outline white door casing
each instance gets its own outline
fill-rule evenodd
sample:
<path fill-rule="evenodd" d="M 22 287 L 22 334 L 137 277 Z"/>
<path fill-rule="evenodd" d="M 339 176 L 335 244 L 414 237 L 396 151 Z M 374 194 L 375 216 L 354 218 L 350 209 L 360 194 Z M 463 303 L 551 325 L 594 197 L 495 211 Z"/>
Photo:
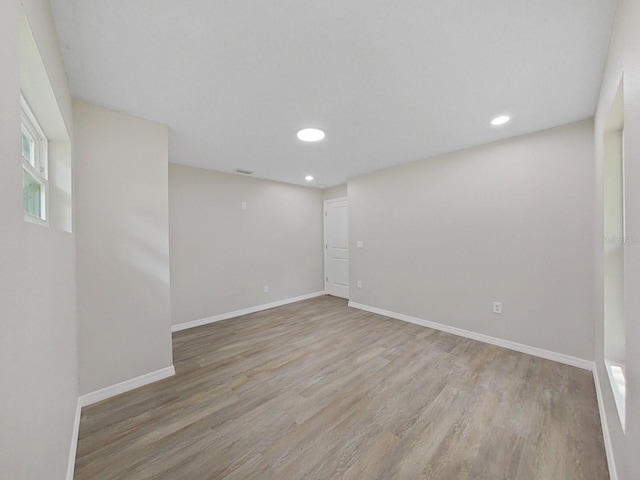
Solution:
<path fill-rule="evenodd" d="M 325 247 L 325 292 L 328 294 L 348 299 L 349 297 L 349 260 L 348 237 L 348 207 L 347 198 L 341 198 L 324 201 L 324 206 L 325 218 L 324 225 Z"/>

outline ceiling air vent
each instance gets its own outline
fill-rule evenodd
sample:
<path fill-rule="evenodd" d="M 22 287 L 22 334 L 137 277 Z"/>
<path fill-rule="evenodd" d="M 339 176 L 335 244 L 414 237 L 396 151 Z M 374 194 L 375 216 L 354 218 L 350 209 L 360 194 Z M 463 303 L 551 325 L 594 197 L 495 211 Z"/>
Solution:
<path fill-rule="evenodd" d="M 236 172 L 240 174 L 249 175 L 253 174 L 255 172 L 253 171 L 242 169 L 237 169 Z"/>

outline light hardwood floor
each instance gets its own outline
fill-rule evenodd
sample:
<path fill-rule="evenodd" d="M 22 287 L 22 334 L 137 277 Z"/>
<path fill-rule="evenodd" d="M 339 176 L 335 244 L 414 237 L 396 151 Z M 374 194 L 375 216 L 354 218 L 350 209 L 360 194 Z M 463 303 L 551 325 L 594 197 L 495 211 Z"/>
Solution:
<path fill-rule="evenodd" d="M 593 380 L 590 372 L 350 308 L 344 300 L 325 296 L 173 334 L 176 376 L 82 409 L 75 480 L 146 479 L 191 480 L 236 479 L 362 479 L 517 480 L 608 479 L 608 474 Z"/>

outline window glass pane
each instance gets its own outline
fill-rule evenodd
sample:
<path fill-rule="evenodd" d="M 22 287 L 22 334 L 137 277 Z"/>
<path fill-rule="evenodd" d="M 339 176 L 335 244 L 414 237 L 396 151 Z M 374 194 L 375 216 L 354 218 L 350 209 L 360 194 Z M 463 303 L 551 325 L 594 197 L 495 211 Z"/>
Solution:
<path fill-rule="evenodd" d="M 22 131 L 22 155 L 31 165 L 35 167 L 35 142 L 31 135 L 30 135 L 23 126 Z"/>
<path fill-rule="evenodd" d="M 40 218 L 43 218 L 42 211 L 42 193 L 43 186 L 26 171 L 24 169 L 23 172 L 24 207 L 27 214 Z"/>

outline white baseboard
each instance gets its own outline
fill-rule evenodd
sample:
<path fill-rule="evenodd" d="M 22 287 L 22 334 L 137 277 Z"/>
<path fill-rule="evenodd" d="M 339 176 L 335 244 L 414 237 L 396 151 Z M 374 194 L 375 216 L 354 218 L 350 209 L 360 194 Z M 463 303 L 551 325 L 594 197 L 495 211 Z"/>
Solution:
<path fill-rule="evenodd" d="M 170 366 L 132 379 L 124 381 L 108 387 L 83 395 L 79 397 L 79 402 L 82 407 L 90 405 L 114 396 L 134 389 L 175 375 L 175 370 L 173 366 Z"/>
<path fill-rule="evenodd" d="M 419 325 L 493 345 L 528 354 L 576 367 L 588 370 L 592 370 L 592 361 L 582 359 L 575 357 L 542 349 L 466 330 L 459 328 L 425 320 L 414 317 L 361 304 L 350 301 L 348 305 L 351 307 Z"/>
<path fill-rule="evenodd" d="M 213 316 L 178 324 L 171 327 L 171 332 L 176 332 L 209 324 L 224 320 L 241 316 L 296 302 L 313 298 L 320 296 L 325 295 L 325 291 L 321 291 L 286 299 L 270 303 Z"/>
<path fill-rule="evenodd" d="M 613 456 L 613 448 L 609 431 L 606 414 L 604 407 L 604 402 L 596 363 L 593 363 L 593 373 L 596 391 L 603 436 L 606 455 L 608 464 L 610 480 L 618 480 L 617 471 L 615 465 L 615 460 Z"/>
<path fill-rule="evenodd" d="M 75 467 L 75 463 L 77 448 L 78 439 L 81 414 L 81 403 L 79 397 L 76 404 L 76 409 L 72 433 L 69 456 L 68 463 L 67 473 L 66 480 L 73 480 Z"/>

